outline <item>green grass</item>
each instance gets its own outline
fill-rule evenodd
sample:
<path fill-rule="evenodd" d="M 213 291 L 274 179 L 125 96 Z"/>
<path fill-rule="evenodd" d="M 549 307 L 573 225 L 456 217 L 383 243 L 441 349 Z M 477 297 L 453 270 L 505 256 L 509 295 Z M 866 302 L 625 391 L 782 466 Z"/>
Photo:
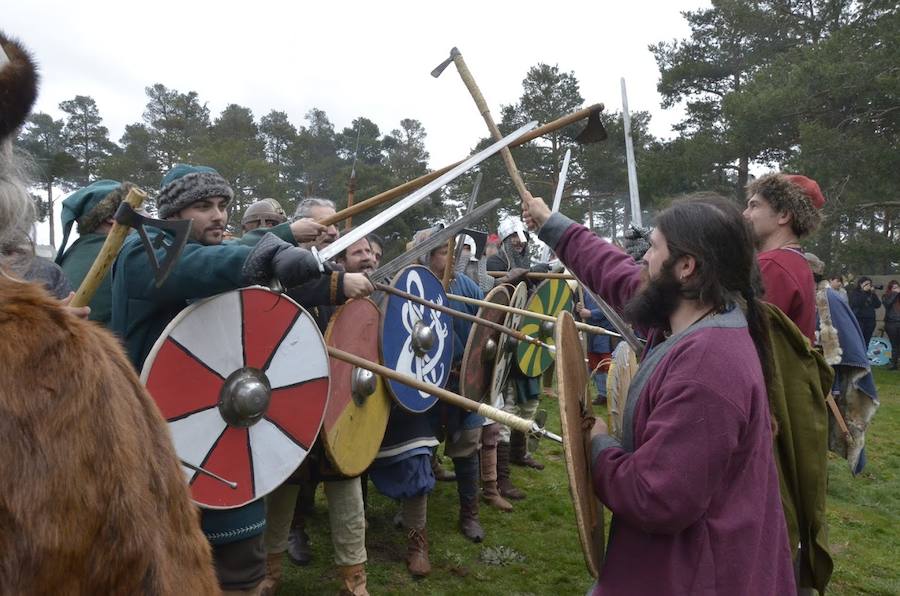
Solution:
<path fill-rule="evenodd" d="M 514 467 L 513 482 L 528 493 L 528 499 L 515 503 L 516 510 L 506 515 L 482 505 L 480 515 L 487 539 L 481 544 L 470 543 L 461 536 L 456 527 L 458 508 L 454 483 L 439 483 L 429 499 L 428 524 L 433 572 L 430 577 L 415 582 L 404 569 L 405 535 L 390 524 L 398 505 L 380 495 L 370 483 L 367 514 L 368 586 L 372 594 L 495 595 L 584 594 L 591 582 L 584 563 L 576 531 L 561 447 L 543 440 L 536 457 L 548 466 L 542 472 Z M 853 479 L 845 461 L 832 456 L 829 464 L 828 521 L 835 568 L 828 594 L 847 595 L 865 594 L 895 595 L 900 593 L 900 372 L 877 370 L 876 381 L 882 403 L 867 434 L 868 465 L 862 475 Z M 335 576 L 325 500 L 320 489 L 315 514 L 308 523 L 315 559 L 309 567 L 295 567 L 285 560 L 285 579 L 279 594 L 335 594 L 339 587 Z M 541 406 L 549 412 L 548 429 L 559 430 L 557 402 L 544 396 Z M 498 557 L 496 546 L 514 550 Z"/>

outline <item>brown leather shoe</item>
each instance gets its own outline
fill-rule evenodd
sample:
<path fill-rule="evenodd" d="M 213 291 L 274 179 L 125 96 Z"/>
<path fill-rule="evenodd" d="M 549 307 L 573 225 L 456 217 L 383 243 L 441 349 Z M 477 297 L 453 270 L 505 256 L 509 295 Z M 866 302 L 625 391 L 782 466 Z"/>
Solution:
<path fill-rule="evenodd" d="M 338 572 L 341 580 L 342 586 L 338 594 L 340 596 L 369 596 L 367 589 L 367 580 L 365 568 L 365 563 L 348 566 L 338 566 Z"/>
<path fill-rule="evenodd" d="M 432 469 L 436 480 L 441 481 L 451 482 L 456 480 L 456 473 L 444 469 L 437 457 L 438 456 L 432 455 L 431 462 Z"/>
<path fill-rule="evenodd" d="M 514 509 L 513 505 L 500 494 L 497 481 L 484 481 L 482 491 L 482 501 L 490 506 L 504 512 L 509 512 Z"/>
<path fill-rule="evenodd" d="M 510 443 L 499 443 L 497 449 L 497 484 L 499 493 L 506 499 L 519 500 L 526 498 L 526 494 L 518 488 L 514 487 L 510 479 Z"/>
<path fill-rule="evenodd" d="M 427 530 L 423 528 L 421 529 L 410 529 L 408 535 L 408 539 L 406 561 L 407 569 L 413 577 L 419 578 L 428 576 L 431 571 L 431 566 L 429 560 L 429 547 L 427 537 Z"/>
<path fill-rule="evenodd" d="M 460 497 L 459 528 L 462 534 L 468 539 L 473 542 L 478 543 L 482 542 L 484 538 L 484 531 L 480 523 L 478 515 L 479 503 L 477 496 L 467 497 L 469 498 Z"/>

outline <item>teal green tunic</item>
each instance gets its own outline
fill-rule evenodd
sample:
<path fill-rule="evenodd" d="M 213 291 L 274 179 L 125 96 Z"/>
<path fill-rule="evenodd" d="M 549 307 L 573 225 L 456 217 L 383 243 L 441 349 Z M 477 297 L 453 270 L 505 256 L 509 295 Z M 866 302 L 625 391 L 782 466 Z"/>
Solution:
<path fill-rule="evenodd" d="M 92 233 L 82 235 L 72 244 L 62 257 L 59 263 L 73 287 L 78 288 L 84 279 L 106 240 L 106 234 Z M 112 290 L 111 273 L 108 273 L 102 281 L 89 304 L 91 310 L 89 318 L 108 327 L 112 316 Z"/>

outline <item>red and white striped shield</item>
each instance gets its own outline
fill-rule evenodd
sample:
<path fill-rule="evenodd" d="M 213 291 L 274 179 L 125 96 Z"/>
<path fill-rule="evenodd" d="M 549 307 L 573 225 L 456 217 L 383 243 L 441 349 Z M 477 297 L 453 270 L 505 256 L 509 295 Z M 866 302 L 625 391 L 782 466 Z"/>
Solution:
<path fill-rule="evenodd" d="M 183 466 L 195 501 L 203 507 L 219 509 L 235 508 L 262 497 L 283 483 L 302 463 L 318 435 L 329 395 L 329 362 L 323 338 L 311 316 L 290 298 L 261 287 L 250 287 L 215 296 L 192 304 L 175 317 L 158 339 L 145 362 L 141 378 L 169 424 L 176 451 L 181 460 L 237 484 L 236 489 L 210 475 Z"/>

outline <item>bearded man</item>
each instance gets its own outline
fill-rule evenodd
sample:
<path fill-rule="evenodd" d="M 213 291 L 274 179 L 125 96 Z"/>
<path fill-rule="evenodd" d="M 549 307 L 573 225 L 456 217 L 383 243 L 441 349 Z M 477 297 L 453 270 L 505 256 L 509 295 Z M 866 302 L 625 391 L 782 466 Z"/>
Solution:
<path fill-rule="evenodd" d="M 610 436 L 600 417 L 592 430 L 592 481 L 596 495 L 613 513 L 613 526 L 605 562 L 593 594 L 794 594 L 796 587 L 772 444 L 771 416 L 766 394 L 766 376 L 771 369 L 765 313 L 758 297 L 758 272 L 750 232 L 737 207 L 722 197 L 705 197 L 677 203 L 658 215 L 648 251 L 639 264 L 623 251 L 559 213 L 552 214 L 542 199 L 528 197 L 523 208 L 525 220 L 581 280 L 648 333 L 649 343 L 628 395 L 622 441 Z"/>

